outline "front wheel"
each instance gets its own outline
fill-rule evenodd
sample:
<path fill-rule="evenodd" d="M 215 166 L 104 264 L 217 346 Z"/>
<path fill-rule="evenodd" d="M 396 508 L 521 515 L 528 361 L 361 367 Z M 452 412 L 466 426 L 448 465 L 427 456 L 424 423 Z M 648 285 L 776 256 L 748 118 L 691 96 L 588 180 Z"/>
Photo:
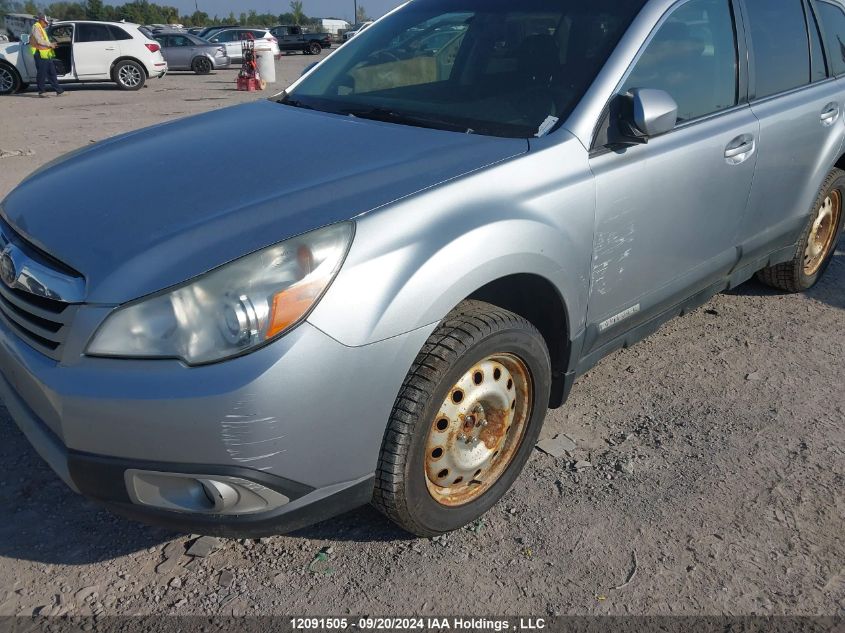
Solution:
<path fill-rule="evenodd" d="M 141 89 L 144 85 L 146 80 L 146 73 L 143 67 L 137 62 L 130 60 L 125 60 L 118 63 L 115 67 L 113 73 L 113 77 L 119 88 L 123 90 L 133 91 Z"/>
<path fill-rule="evenodd" d="M 843 204 L 845 200 L 845 171 L 833 169 L 826 178 L 818 196 L 814 203 L 804 231 L 792 260 L 764 269 L 758 273 L 758 279 L 769 286 L 788 292 L 798 293 L 811 289 L 823 275 L 833 256 L 843 227 Z"/>
<path fill-rule="evenodd" d="M 405 530 L 426 538 L 455 530 L 479 518 L 505 494 L 520 473 L 531 452 L 541 428 L 549 401 L 551 368 L 547 347 L 540 333 L 525 319 L 495 306 L 477 301 L 467 301 L 451 312 L 426 342 L 405 380 L 395 404 L 382 445 L 373 502 L 377 508 Z"/>
<path fill-rule="evenodd" d="M 0 95 L 6 95 L 13 94 L 20 91 L 22 83 L 20 76 L 16 70 L 11 66 L 4 63 L 0 63 Z"/>

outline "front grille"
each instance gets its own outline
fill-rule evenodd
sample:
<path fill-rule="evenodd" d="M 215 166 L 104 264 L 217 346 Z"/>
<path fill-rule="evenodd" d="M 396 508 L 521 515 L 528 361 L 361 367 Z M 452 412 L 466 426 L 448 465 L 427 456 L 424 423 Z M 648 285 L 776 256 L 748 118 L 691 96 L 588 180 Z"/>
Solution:
<path fill-rule="evenodd" d="M 61 349 L 76 311 L 76 306 L 37 296 L 18 289 L 9 288 L 0 282 L 0 314 L 7 325 L 17 333 L 26 343 L 54 360 L 60 360 Z"/>
<path fill-rule="evenodd" d="M 0 281 L 0 319 L 25 342 L 38 351 L 55 360 L 61 360 L 62 348 L 79 304 L 70 302 L 82 299 L 70 299 L 66 293 L 84 284 L 82 276 L 25 240 L 4 220 L 0 217 L 0 248 L 4 257 L 9 253 L 18 259 L 17 266 L 12 266 L 18 281 L 10 285 Z"/>

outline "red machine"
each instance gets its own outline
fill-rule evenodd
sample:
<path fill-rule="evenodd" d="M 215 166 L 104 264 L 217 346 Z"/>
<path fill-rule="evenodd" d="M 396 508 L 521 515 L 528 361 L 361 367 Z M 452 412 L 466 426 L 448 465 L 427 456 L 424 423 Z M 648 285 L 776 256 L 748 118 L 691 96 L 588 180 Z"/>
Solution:
<path fill-rule="evenodd" d="M 243 62 L 237 78 L 237 90 L 242 91 L 254 91 L 265 89 L 265 84 L 260 78 L 255 51 L 255 40 L 252 33 L 247 32 L 242 35 L 242 48 Z"/>

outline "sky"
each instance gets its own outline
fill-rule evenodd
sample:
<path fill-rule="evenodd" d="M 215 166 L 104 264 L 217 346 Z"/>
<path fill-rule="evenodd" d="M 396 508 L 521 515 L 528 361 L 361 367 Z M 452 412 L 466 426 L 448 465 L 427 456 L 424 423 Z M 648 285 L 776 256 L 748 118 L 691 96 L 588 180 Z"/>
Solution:
<path fill-rule="evenodd" d="M 166 0 L 162 0 L 157 3 L 176 6 L 182 14 L 189 14 L 195 11 L 195 2 L 199 5 L 199 9 L 211 15 L 226 16 L 232 11 L 236 15 L 254 9 L 259 13 L 280 14 L 289 11 L 289 0 Z M 311 17 L 337 17 L 351 21 L 354 10 L 354 0 L 303 0 L 305 14 Z M 366 9 L 369 16 L 379 17 L 384 13 L 401 3 L 400 0 L 358 0 L 359 6 L 363 5 Z"/>

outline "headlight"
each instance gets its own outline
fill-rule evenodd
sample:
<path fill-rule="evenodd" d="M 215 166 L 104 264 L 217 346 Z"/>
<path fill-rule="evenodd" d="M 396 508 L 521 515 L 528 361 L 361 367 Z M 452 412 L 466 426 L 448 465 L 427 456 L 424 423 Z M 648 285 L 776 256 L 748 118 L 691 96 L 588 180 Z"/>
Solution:
<path fill-rule="evenodd" d="M 249 255 L 212 271 L 182 286 L 119 308 L 108 317 L 89 345 L 86 353 L 95 356 L 146 358 L 179 358 L 192 365 L 214 362 L 251 351 L 280 336 L 302 321 L 321 297 L 340 269 L 352 239 L 353 229 L 349 223 L 336 225 L 300 236 Z"/>

